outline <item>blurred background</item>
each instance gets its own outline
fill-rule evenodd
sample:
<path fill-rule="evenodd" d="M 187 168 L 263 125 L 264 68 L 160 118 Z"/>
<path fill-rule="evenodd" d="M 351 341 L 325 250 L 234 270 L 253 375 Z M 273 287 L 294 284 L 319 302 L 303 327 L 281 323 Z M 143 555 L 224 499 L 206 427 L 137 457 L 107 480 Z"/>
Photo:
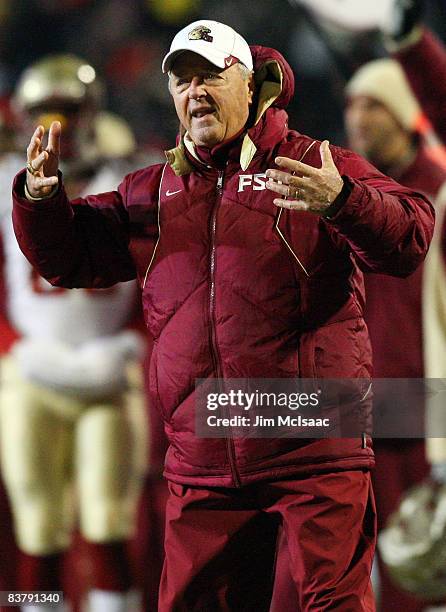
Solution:
<path fill-rule="evenodd" d="M 345 144 L 342 124 L 343 80 L 365 61 L 385 54 L 378 33 L 369 32 L 353 37 L 334 28 L 324 29 L 325 44 L 318 35 L 317 28 L 303 8 L 286 0 L 257 0 L 253 2 L 231 0 L 0 0 L 0 96 L 2 107 L 7 110 L 8 99 L 22 70 L 43 55 L 54 52 L 71 52 L 81 55 L 95 67 L 107 83 L 107 107 L 125 118 L 133 128 L 140 147 L 152 149 L 171 147 L 177 132 L 177 123 L 169 98 L 165 78 L 160 69 L 161 60 L 174 34 L 186 24 L 198 18 L 214 19 L 234 26 L 250 43 L 275 47 L 283 53 L 295 70 L 296 80 L 296 94 L 289 110 L 291 127 L 316 138 L 327 138 L 339 145 Z M 446 3 L 442 0 L 431 0 L 426 3 L 425 21 L 442 39 L 446 41 Z M 334 61 L 333 52 L 343 65 Z"/>

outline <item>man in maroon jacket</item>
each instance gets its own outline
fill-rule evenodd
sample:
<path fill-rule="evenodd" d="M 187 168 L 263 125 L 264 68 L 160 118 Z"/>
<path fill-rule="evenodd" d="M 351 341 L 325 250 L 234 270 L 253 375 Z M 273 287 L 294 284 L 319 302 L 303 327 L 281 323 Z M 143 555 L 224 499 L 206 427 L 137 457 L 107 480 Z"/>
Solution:
<path fill-rule="evenodd" d="M 42 149 L 43 129 L 38 126 L 28 148 L 27 169 L 17 176 L 14 187 L 14 223 L 20 246 L 42 275 L 57 285 L 103 287 L 137 276 L 140 282 L 146 322 L 154 341 L 149 373 L 152 407 L 162 412 L 169 441 L 164 473 L 169 481 L 165 544 L 166 558 L 160 590 L 160 610 L 268 610 L 271 593 L 277 530 L 281 523 L 288 539 L 293 578 L 302 610 L 375 610 L 369 577 L 375 542 L 375 518 L 369 471 L 374 459 L 368 436 L 334 439 L 233 437 L 201 438 L 195 434 L 195 379 L 236 378 L 370 378 L 371 351 L 363 316 L 363 270 L 407 276 L 424 260 L 433 231 L 433 211 L 427 199 L 389 179 L 357 155 L 289 130 L 285 109 L 295 89 L 292 70 L 277 50 L 249 46 L 233 29 L 214 21 L 199 21 L 178 32 L 162 64 L 184 133 L 178 146 L 167 153 L 168 162 L 129 174 L 114 192 L 68 201 L 58 169 L 60 124 L 52 124 L 47 148 Z"/>
<path fill-rule="evenodd" d="M 446 48 L 432 32 L 422 25 L 420 17 L 424 3 L 422 0 L 411 0 L 404 4 L 400 2 L 396 3 L 401 14 L 399 21 L 401 28 L 393 32 L 387 39 L 388 49 L 401 66 L 411 87 L 423 110 L 442 142 L 446 145 Z M 443 221 L 440 237 L 445 268 L 446 270 L 446 220 Z M 443 150 L 438 153 L 442 163 L 446 167 L 446 156 Z"/>

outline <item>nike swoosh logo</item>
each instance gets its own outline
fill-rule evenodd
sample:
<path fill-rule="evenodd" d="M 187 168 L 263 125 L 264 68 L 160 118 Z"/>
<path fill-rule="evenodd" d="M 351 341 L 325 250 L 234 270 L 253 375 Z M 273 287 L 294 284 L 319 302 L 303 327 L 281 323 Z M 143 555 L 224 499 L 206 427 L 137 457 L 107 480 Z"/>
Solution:
<path fill-rule="evenodd" d="M 232 57 L 230 57 L 225 59 L 225 64 L 228 68 L 229 67 L 232 65 L 234 58 Z"/>
<path fill-rule="evenodd" d="M 183 190 L 179 189 L 181 190 L 173 191 L 167 190 L 166 192 L 166 196 L 171 196 L 181 192 Z"/>

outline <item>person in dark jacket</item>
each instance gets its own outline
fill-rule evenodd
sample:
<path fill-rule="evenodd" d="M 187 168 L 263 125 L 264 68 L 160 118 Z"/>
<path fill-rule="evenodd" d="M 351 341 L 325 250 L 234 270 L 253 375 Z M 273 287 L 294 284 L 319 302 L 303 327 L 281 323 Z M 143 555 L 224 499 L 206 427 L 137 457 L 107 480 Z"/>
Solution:
<path fill-rule="evenodd" d="M 434 201 L 439 191 L 446 188 L 446 170 L 432 160 L 416 128 L 422 121 L 422 112 L 398 63 L 394 60 L 387 58 L 372 61 L 362 66 L 353 76 L 346 87 L 347 101 L 345 116 L 346 130 L 351 148 L 362 154 L 379 168 L 403 184 L 424 193 Z M 373 352 L 374 376 L 378 378 L 423 378 L 425 374 L 425 350 L 430 354 L 433 349 L 428 342 L 428 331 L 423 323 L 426 313 L 423 307 L 423 293 L 428 291 L 423 264 L 408 279 L 399 279 L 388 276 L 371 274 L 365 276 L 366 299 L 365 318 L 370 334 Z M 428 472 L 423 439 L 375 440 L 376 467 L 373 474 L 373 484 L 376 500 L 379 530 L 384 527 L 391 514 L 396 511 L 402 494 L 424 478 Z M 380 604 L 382 610 L 413 612 L 424 610 L 425 605 L 420 601 L 404 593 L 394 585 L 379 557 L 380 579 Z M 381 410 L 395 411 L 395 406 L 383 404 Z M 383 310 L 382 295 L 386 296 L 388 307 Z M 432 325 L 434 317 L 430 314 L 428 323 Z M 436 339 L 440 335 L 437 328 Z"/>
<path fill-rule="evenodd" d="M 396 1 L 396 6 L 400 13 L 399 22 L 402 27 L 391 32 L 386 40 L 388 48 L 395 60 L 399 62 L 414 93 L 436 133 L 441 140 L 443 147 L 433 145 L 433 153 L 446 168 L 446 154 L 444 148 L 446 140 L 446 48 L 440 39 L 422 23 L 421 17 L 425 2 L 421 0 L 411 0 L 405 4 L 400 1 Z M 443 271 L 446 275 L 446 220 L 443 219 L 442 226 L 438 233 L 442 256 Z M 443 477 L 446 481 L 446 450 L 444 450 L 441 457 Z"/>
<path fill-rule="evenodd" d="M 374 504 L 370 481 L 373 453 L 369 436 L 333 439 L 235 437 L 203 438 L 195 435 L 195 379 L 232 378 L 370 378 L 372 353 L 363 316 L 364 298 L 362 269 L 406 277 L 424 260 L 433 233 L 434 213 L 427 199 L 385 176 L 356 154 L 312 139 L 288 128 L 286 107 L 294 92 L 294 77 L 288 64 L 276 50 L 249 45 L 237 32 L 218 22 L 197 21 L 178 32 L 163 63 L 183 134 L 177 147 L 167 152 L 167 162 L 129 174 L 114 192 L 68 201 L 58 169 L 60 126 L 56 121 L 50 129 L 47 148 L 43 148 L 44 129 L 37 127 L 28 147 L 27 169 L 15 177 L 13 217 L 17 238 L 24 253 L 43 276 L 56 285 L 103 287 L 135 277 L 139 278 L 147 327 L 154 340 L 149 372 L 152 407 L 162 413 L 169 442 L 164 473 L 169 482 L 165 543 L 166 558 L 160 588 L 160 610 L 268 610 L 271 594 L 277 533 L 280 523 L 287 536 L 294 581 L 302 610 L 374 610 L 370 573 L 376 535 Z"/>

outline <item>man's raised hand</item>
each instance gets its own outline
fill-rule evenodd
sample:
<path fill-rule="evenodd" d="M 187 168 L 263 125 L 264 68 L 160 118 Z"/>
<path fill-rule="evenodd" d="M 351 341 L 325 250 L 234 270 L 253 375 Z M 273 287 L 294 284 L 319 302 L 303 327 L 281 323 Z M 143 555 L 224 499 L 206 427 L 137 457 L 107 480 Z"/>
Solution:
<path fill-rule="evenodd" d="M 322 164 L 321 168 L 315 168 L 304 163 L 285 157 L 279 157 L 275 159 L 276 164 L 287 171 L 272 169 L 267 170 L 266 174 L 269 179 L 265 187 L 283 196 L 273 200 L 274 204 L 280 207 L 311 212 L 320 215 L 324 215 L 340 193 L 343 187 L 343 180 L 333 160 L 328 141 L 324 140 L 320 146 L 320 152 Z"/>
<path fill-rule="evenodd" d="M 38 126 L 33 135 L 27 148 L 26 181 L 26 185 L 28 193 L 32 198 L 44 198 L 49 196 L 58 182 L 58 171 L 60 146 L 61 126 L 60 122 L 56 121 L 51 124 L 48 137 L 48 144 L 45 150 L 42 144 L 45 131 L 43 126 Z"/>

